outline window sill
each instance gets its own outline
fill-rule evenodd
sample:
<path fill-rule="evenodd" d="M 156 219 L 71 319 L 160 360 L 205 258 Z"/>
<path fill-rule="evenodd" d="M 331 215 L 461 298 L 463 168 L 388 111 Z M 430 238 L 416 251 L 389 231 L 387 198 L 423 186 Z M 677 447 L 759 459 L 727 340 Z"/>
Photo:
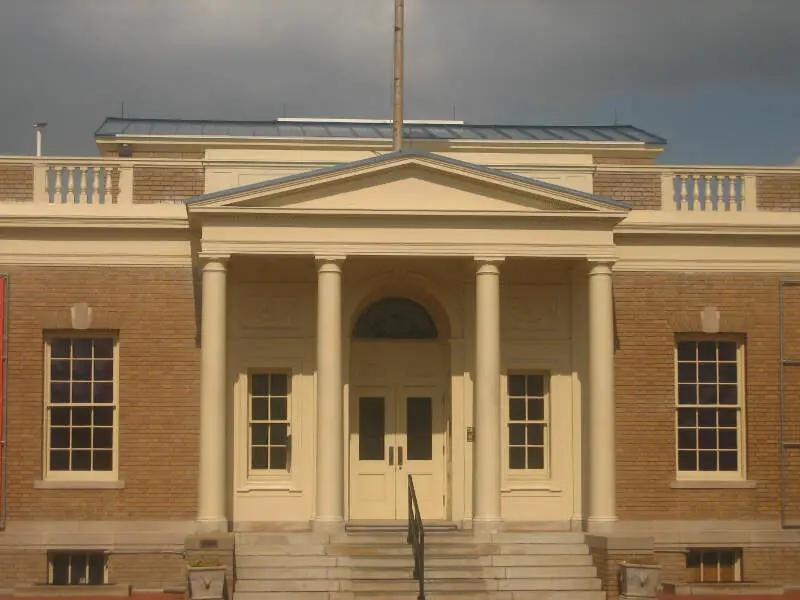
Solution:
<path fill-rule="evenodd" d="M 103 481 L 95 481 L 89 480 L 83 481 L 77 480 L 73 481 L 65 480 L 38 480 L 34 482 L 34 489 L 70 489 L 74 490 L 87 489 L 97 489 L 101 490 L 106 489 L 125 489 L 125 482 L 121 480 Z"/>
<path fill-rule="evenodd" d="M 756 488 L 757 484 L 756 481 L 750 480 L 677 480 L 670 482 L 671 489 L 749 489 Z"/>

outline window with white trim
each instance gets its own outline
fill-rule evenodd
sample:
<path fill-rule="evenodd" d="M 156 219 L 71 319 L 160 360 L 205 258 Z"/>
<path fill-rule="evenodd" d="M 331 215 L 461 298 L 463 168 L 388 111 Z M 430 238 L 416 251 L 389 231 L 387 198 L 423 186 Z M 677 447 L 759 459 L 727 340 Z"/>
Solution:
<path fill-rule="evenodd" d="M 109 335 L 85 335 L 65 336 L 56 335 L 46 338 L 45 393 L 46 421 L 46 475 L 52 479 L 111 479 L 115 477 L 117 461 L 116 450 L 118 409 L 117 389 L 118 355 L 116 338 Z"/>
<path fill-rule="evenodd" d="M 262 372 L 249 374 L 248 411 L 249 418 L 248 427 L 250 466 L 250 471 L 256 473 L 286 472 L 290 469 L 291 453 L 290 409 L 290 375 L 285 372 Z"/>
<path fill-rule="evenodd" d="M 743 473 L 743 362 L 743 345 L 736 340 L 726 339 L 679 339 L 676 345 L 676 406 L 677 466 L 678 476 L 683 479 L 720 479 L 740 477 Z"/>
<path fill-rule="evenodd" d="M 507 430 L 507 464 L 510 473 L 545 472 L 549 453 L 548 444 L 549 436 L 548 379 L 544 373 L 508 373 L 507 378 L 507 408 L 506 412 Z"/>
<path fill-rule="evenodd" d="M 689 580 L 694 583 L 729 583 L 742 581 L 741 568 L 741 549 L 692 549 L 687 552 L 686 559 L 686 566 L 689 572 Z"/>

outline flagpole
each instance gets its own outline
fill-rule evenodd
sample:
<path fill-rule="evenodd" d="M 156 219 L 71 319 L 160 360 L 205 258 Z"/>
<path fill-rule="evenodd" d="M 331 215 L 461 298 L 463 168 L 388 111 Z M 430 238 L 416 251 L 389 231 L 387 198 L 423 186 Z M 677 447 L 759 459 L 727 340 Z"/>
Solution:
<path fill-rule="evenodd" d="M 403 46 L 404 42 L 403 38 L 404 32 L 404 0 L 395 0 L 395 25 L 394 48 L 394 106 L 393 129 L 393 151 L 401 151 L 403 148 Z"/>

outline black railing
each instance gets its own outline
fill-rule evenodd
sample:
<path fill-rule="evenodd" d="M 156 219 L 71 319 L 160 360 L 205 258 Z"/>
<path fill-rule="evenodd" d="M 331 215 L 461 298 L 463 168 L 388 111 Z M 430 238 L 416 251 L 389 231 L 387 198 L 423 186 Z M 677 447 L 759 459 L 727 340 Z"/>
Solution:
<path fill-rule="evenodd" d="M 414 562 L 414 567 L 413 576 L 418 582 L 418 600 L 425 600 L 424 585 L 424 527 L 418 504 L 412 477 L 409 473 L 408 478 L 408 536 L 407 541 L 412 547 Z"/>

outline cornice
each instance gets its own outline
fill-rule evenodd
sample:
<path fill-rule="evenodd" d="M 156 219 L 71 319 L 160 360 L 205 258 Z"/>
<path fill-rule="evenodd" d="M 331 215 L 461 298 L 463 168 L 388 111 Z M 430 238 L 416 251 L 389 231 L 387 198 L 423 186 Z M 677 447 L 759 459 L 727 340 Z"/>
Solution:
<path fill-rule="evenodd" d="M 620 259 L 615 266 L 614 271 L 635 272 L 678 272 L 682 273 L 703 272 L 796 272 L 800 271 L 800 260 L 788 260 L 782 261 L 753 259 L 749 260 L 734 259 L 728 260 L 688 259 L 669 258 L 665 259 Z"/>
<path fill-rule="evenodd" d="M 142 217 L 88 216 L 62 216 L 4 215 L 0 214 L 0 227 L 24 229 L 49 228 L 74 229 L 133 229 L 154 230 L 161 229 L 189 231 L 189 223 L 187 218 L 152 218 Z"/>
<path fill-rule="evenodd" d="M 614 245 L 524 244 L 486 243 L 455 243 L 405 242 L 401 243 L 389 242 L 385 243 L 375 242 L 336 242 L 324 241 L 274 242 L 223 240 L 206 241 L 203 244 L 202 253 L 221 254 L 319 255 L 342 256 L 360 255 L 375 256 L 465 256 L 568 258 L 585 258 L 589 257 L 605 261 L 613 261 L 617 259 Z"/>

